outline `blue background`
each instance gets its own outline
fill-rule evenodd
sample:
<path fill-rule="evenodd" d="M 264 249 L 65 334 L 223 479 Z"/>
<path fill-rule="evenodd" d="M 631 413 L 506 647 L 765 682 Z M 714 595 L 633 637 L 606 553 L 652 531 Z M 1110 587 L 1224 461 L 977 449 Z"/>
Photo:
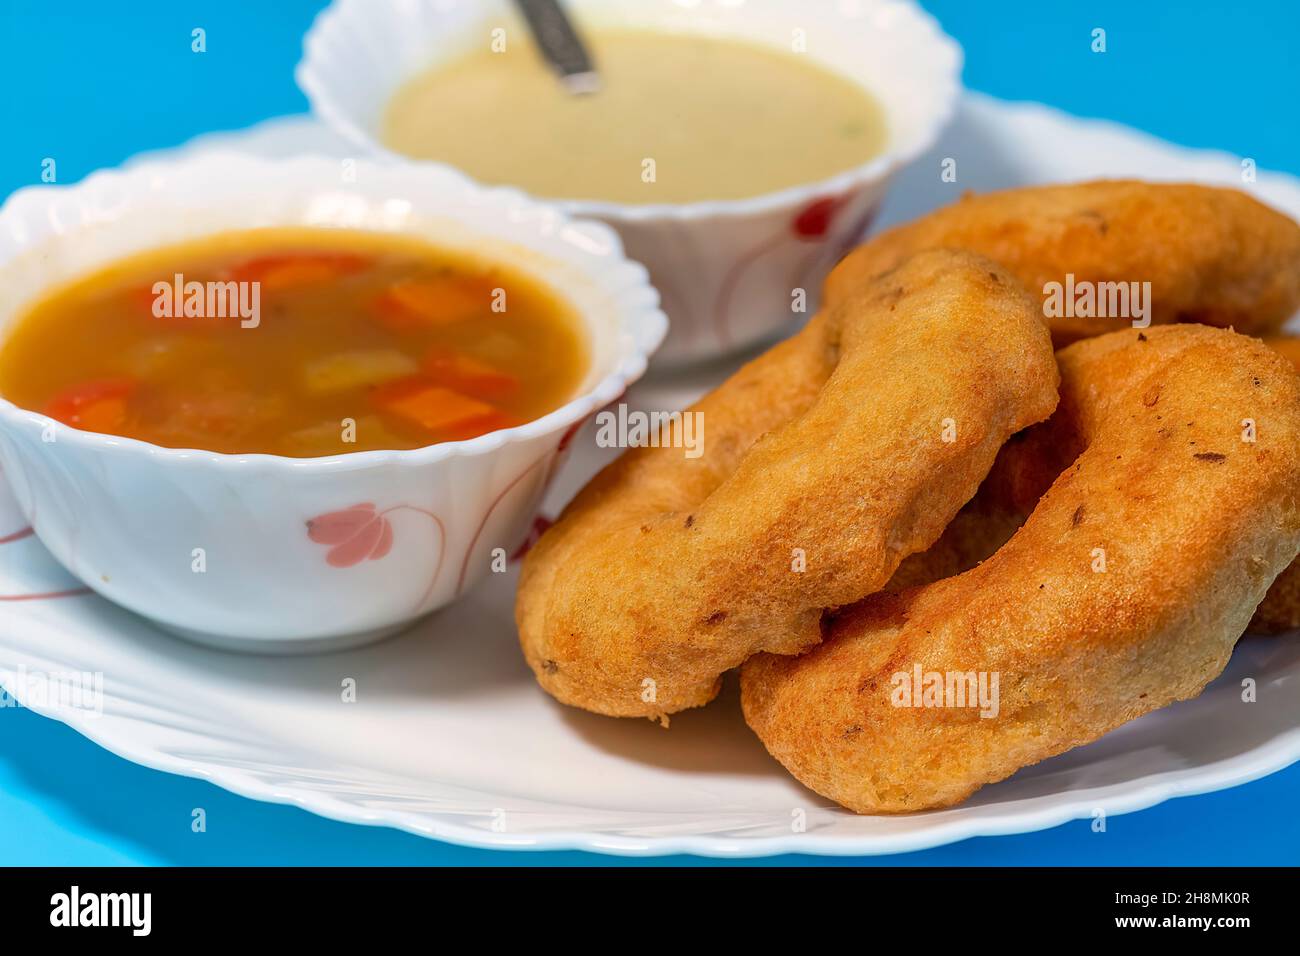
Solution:
<path fill-rule="evenodd" d="M 244 126 L 277 114 L 303 112 L 307 105 L 291 79 L 304 32 L 321 4 L 304 0 L 194 2 L 151 0 L 124 3 L 0 0 L 0 195 L 39 180 L 41 160 L 55 157 L 61 183 L 120 162 L 138 151 L 178 144 L 200 132 Z M 924 4 L 966 48 L 966 85 L 1003 98 L 1039 100 L 1078 114 L 1116 119 L 1182 144 L 1220 148 L 1255 158 L 1260 167 L 1300 173 L 1300 114 L 1294 102 L 1300 87 L 1300 7 L 1291 0 L 1258 0 L 1252 4 L 1091 2 L 933 0 Z M 206 784 L 142 769 L 102 751 L 67 728 L 18 709 L 0 709 L 0 864 L 581 864 L 630 862 L 576 853 L 507 853 L 462 849 L 386 830 L 332 823 L 298 810 L 246 801 Z M 826 864 L 1294 864 L 1300 861 L 1300 764 L 1264 780 L 1220 794 L 1180 799 L 1141 813 L 1111 818 L 1103 835 L 1082 820 L 1037 834 L 976 840 L 907 856 L 844 860 L 786 857 L 764 862 Z M 1106 28 L 1108 53 L 1100 57 L 1088 51 L 1092 28 Z M 190 811 L 199 805 L 208 811 L 208 833 L 190 833 Z M 208 53 L 190 52 L 190 30 L 198 25 L 207 30 Z M 688 858 L 667 858 L 653 863 L 698 863 Z"/>

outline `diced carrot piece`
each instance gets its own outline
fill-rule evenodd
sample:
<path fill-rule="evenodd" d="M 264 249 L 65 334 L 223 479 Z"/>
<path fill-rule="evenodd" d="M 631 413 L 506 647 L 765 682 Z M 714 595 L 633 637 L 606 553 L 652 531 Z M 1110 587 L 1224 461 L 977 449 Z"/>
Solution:
<path fill-rule="evenodd" d="M 272 292 L 299 286 L 328 281 L 334 278 L 336 273 L 332 266 L 318 262 L 305 261 L 288 263 L 266 270 L 257 281 L 264 292 Z"/>
<path fill-rule="evenodd" d="M 434 380 L 449 387 L 480 398 L 498 398 L 512 393 L 518 390 L 520 383 L 517 377 L 470 356 L 465 355 L 445 346 L 433 346 L 425 354 L 421 363 L 423 370 Z"/>
<path fill-rule="evenodd" d="M 431 325 L 447 324 L 465 320 L 489 311 L 492 300 L 492 286 L 484 280 L 453 276 L 405 279 L 395 283 L 379 296 L 375 303 L 375 319 L 393 331 L 400 332 Z"/>
<path fill-rule="evenodd" d="M 136 387 L 136 383 L 129 379 L 112 379 L 83 383 L 65 390 L 48 403 L 45 410 L 49 416 L 74 427 L 95 431 L 114 431 L 120 429 L 126 420 L 126 400 Z"/>
<path fill-rule="evenodd" d="M 494 431 L 505 428 L 512 427 L 521 423 L 519 419 L 499 410 L 494 410 L 491 414 L 464 422 L 463 424 L 439 430 L 437 437 L 442 441 L 456 441 L 465 440 Z"/>
<path fill-rule="evenodd" d="M 114 432 L 122 428 L 126 421 L 126 398 L 107 398 L 84 406 L 78 414 L 75 426 L 92 432 Z"/>
<path fill-rule="evenodd" d="M 154 305 L 158 298 L 157 294 L 153 290 L 153 285 L 136 287 L 125 294 L 134 306 L 147 316 L 154 317 Z"/>
<path fill-rule="evenodd" d="M 377 408 L 433 431 L 483 417 L 496 410 L 490 404 L 418 378 L 408 378 L 375 389 L 371 396 Z"/>
<path fill-rule="evenodd" d="M 444 440 L 455 440 L 447 436 L 469 437 L 502 427 L 511 420 L 504 413 L 487 403 L 417 377 L 394 382 L 376 389 L 372 394 L 372 400 L 380 410 L 423 428 Z"/>
<path fill-rule="evenodd" d="M 368 261 L 364 256 L 347 253 L 288 253 L 258 257 L 235 266 L 229 270 L 229 277 L 236 281 L 257 281 L 264 292 L 273 291 L 330 280 L 342 275 L 350 274 L 364 268 Z"/>

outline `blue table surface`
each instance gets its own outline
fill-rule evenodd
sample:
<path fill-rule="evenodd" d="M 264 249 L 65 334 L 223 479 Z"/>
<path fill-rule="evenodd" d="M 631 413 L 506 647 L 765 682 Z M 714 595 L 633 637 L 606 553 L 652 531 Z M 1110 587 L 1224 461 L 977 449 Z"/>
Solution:
<path fill-rule="evenodd" d="M 291 79 L 304 32 L 322 3 L 311 0 L 170 0 L 138 0 L 130 5 L 50 0 L 0 0 L 0 195 L 38 180 L 43 158 L 56 158 L 60 182 L 69 182 L 147 149 L 171 146 L 207 130 L 239 128 L 274 115 L 303 112 L 307 104 Z M 1196 0 L 1158 2 L 1013 0 L 1000 3 L 930 0 L 924 4 L 966 48 L 966 86 L 1005 98 L 1042 101 L 1077 114 L 1115 119 L 1185 145 L 1221 148 L 1255 158 L 1260 167 L 1300 173 L 1300 126 L 1294 98 L 1300 87 L 1300 60 L 1294 54 L 1300 10 L 1291 0 L 1265 0 L 1229 6 Z M 572 852 L 495 852 L 450 846 L 385 829 L 338 824 L 292 808 L 247 801 L 208 784 L 144 769 L 101 750 L 66 727 L 17 708 L 0 708 L 0 865 L 374 864 L 549 865 L 625 864 L 631 861 Z M 981 839 L 903 856 L 842 860 L 782 856 L 762 863 L 920 865 L 1295 864 L 1300 858 L 1300 764 L 1263 780 L 1221 793 L 1175 800 L 1143 812 L 1110 819 L 1105 834 L 1081 820 L 1035 834 Z M 1090 52 L 1091 31 L 1098 26 L 1107 32 L 1107 53 Z M 191 833 L 191 810 L 207 809 L 208 832 Z M 191 53 L 191 29 L 206 29 L 207 53 Z M 709 862 L 673 856 L 648 863 L 689 865 Z"/>

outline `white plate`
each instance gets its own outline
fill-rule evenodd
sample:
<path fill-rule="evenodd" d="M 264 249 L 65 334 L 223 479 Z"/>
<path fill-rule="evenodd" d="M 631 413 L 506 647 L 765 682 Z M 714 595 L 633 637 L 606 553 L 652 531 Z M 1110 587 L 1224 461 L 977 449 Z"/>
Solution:
<path fill-rule="evenodd" d="M 0 677 L 31 709 L 67 723 L 116 754 L 150 767 L 206 779 L 250 798 L 292 804 L 342 821 L 388 825 L 461 844 L 505 848 L 572 848 L 622 854 L 692 853 L 736 857 L 781 853 L 866 854 L 913 850 L 976 836 L 1031 831 L 1081 817 L 1137 811 L 1173 796 L 1224 789 L 1273 772 L 1300 758 L 1300 639 L 1245 638 L 1226 673 L 1198 698 L 1145 717 L 1088 746 L 1023 771 L 952 810 L 901 817 L 858 817 L 803 789 L 769 758 L 740 718 L 733 686 L 714 706 L 675 717 L 668 732 L 646 721 L 617 721 L 560 707 L 539 691 L 518 652 L 512 619 L 514 574 L 495 576 L 459 603 L 390 642 L 356 652 L 292 659 L 245 658 L 188 646 L 97 597 L 83 595 L 0 601 Z M 970 97 L 950 134 L 897 183 L 886 220 L 907 218 L 973 189 L 1114 175 L 1241 184 L 1241 162 L 1232 156 L 1178 148 L 1116 125 L 1078 120 L 1043 108 Z M 11 538 L 24 525 L 9 501 L 1 505 L 0 598 L 57 593 L 77 586 L 31 536 Z M 185 149 L 237 146 L 269 156 L 314 150 L 348 156 L 348 148 L 307 119 L 291 117 L 241 133 L 205 137 Z M 74 671 L 104 674 L 103 715 L 38 699 L 40 673 Z M 629 401 L 658 408 L 679 406 L 722 378 L 725 367 L 639 383 Z M 590 427 L 575 441 L 575 454 L 548 504 L 561 504 L 610 454 L 594 447 Z M 1250 190 L 1293 215 L 1300 215 L 1300 182 L 1263 173 Z M 940 159 L 957 160 L 958 183 L 940 182 Z M 1258 703 L 1241 702 L 1241 680 L 1256 680 Z M 356 680 L 357 702 L 342 703 L 341 685 Z"/>

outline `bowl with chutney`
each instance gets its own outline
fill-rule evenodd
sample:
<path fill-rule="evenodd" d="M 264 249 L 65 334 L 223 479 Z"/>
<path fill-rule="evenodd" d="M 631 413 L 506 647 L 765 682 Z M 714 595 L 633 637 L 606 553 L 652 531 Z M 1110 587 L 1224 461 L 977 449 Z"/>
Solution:
<path fill-rule="evenodd" d="M 576 221 L 513 190 L 481 187 L 448 168 L 304 157 L 272 161 L 231 153 L 209 153 L 94 174 L 78 185 L 20 189 L 0 209 L 0 468 L 27 521 L 50 552 L 91 589 L 175 632 L 218 647 L 275 653 L 341 648 L 377 639 L 450 602 L 485 574 L 505 569 L 532 528 L 536 507 L 578 426 L 641 375 L 667 324 L 643 267 L 624 258 L 617 235 L 603 224 Z"/>
<path fill-rule="evenodd" d="M 867 229 L 894 173 L 932 145 L 951 116 L 960 90 L 961 51 L 926 13 L 907 0 L 569 0 L 564 5 L 581 30 L 599 78 L 598 90 L 577 96 L 555 78 L 508 0 L 443 0 L 438 3 L 338 0 L 320 15 L 308 35 L 296 78 L 319 118 L 365 153 L 400 162 L 452 164 L 482 183 L 514 185 L 573 214 L 602 220 L 618 231 L 630 256 L 646 264 L 673 326 L 656 361 L 687 362 L 749 346 L 797 326 L 816 310 L 822 278 Z"/>

